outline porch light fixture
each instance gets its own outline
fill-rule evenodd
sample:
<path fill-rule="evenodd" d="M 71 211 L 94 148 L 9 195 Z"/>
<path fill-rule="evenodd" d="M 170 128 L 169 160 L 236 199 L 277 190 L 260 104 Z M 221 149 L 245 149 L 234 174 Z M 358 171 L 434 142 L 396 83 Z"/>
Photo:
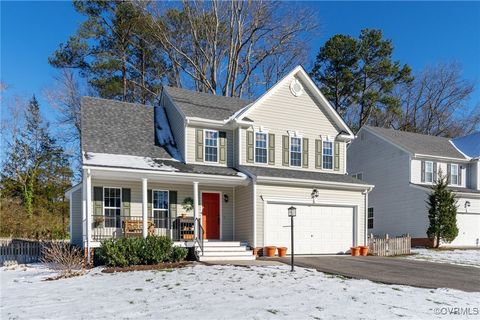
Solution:
<path fill-rule="evenodd" d="M 469 206 L 470 208 L 471 203 L 470 205 L 470 201 L 465 201 L 464 208 L 465 206 L 465 210 L 467 213 Z"/>
<path fill-rule="evenodd" d="M 293 273 L 294 269 L 294 218 L 296 215 L 296 209 L 294 206 L 290 206 L 288 209 L 288 215 L 291 219 L 291 262 L 291 270 Z"/>
<path fill-rule="evenodd" d="M 315 188 L 314 188 L 311 193 L 311 197 L 314 203 L 315 203 L 316 198 L 320 197 L 319 196 L 319 191 Z"/>
<path fill-rule="evenodd" d="M 229 196 L 226 194 L 223 195 L 224 202 L 228 202 L 229 200 Z"/>

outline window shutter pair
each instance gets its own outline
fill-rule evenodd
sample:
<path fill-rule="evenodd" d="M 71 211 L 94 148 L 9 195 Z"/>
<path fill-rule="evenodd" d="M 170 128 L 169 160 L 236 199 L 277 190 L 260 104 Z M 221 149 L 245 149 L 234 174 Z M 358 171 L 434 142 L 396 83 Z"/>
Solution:
<path fill-rule="evenodd" d="M 226 136 L 226 132 L 220 131 L 219 134 L 219 163 L 221 164 L 225 164 L 227 155 L 226 154 L 226 147 L 227 141 Z"/>
<path fill-rule="evenodd" d="M 285 166 L 289 166 L 289 151 L 290 153 L 289 146 L 289 141 L 290 143 L 289 136 L 287 135 L 283 135 L 282 138 L 282 165 Z"/>
<path fill-rule="evenodd" d="M 308 168 L 308 157 L 309 147 L 308 140 L 307 138 L 303 138 L 302 147 L 302 165 L 304 168 Z"/>
<path fill-rule="evenodd" d="M 322 145 L 322 140 L 318 139 L 316 139 L 315 142 L 315 168 L 320 169 L 322 168 L 322 150 L 323 152 Z"/>
<path fill-rule="evenodd" d="M 96 215 L 103 215 L 103 187 L 94 187 L 93 190 L 93 203 L 94 207 L 93 214 Z"/>
<path fill-rule="evenodd" d="M 335 142 L 334 145 L 334 169 L 335 171 L 339 171 L 340 167 L 340 144 L 339 142 Z"/>
<path fill-rule="evenodd" d="M 247 148 L 247 157 L 246 161 L 249 163 L 253 163 L 254 161 L 254 132 L 252 131 L 246 131 L 247 135 L 247 144 L 246 142 Z"/>

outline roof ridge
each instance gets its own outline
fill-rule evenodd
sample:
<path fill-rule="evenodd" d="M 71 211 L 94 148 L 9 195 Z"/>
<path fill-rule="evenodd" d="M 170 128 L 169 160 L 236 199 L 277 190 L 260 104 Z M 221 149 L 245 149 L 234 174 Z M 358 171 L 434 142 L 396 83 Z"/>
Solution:
<path fill-rule="evenodd" d="M 254 101 L 251 99 L 246 99 L 238 97 L 227 96 L 219 95 L 207 92 L 202 92 L 194 90 L 179 87 L 169 86 L 165 85 L 164 88 L 169 89 L 179 90 L 189 92 L 193 94 L 203 95 L 216 98 L 223 99 L 232 99 L 244 101 L 248 102 Z"/>
<path fill-rule="evenodd" d="M 366 127 L 375 129 L 386 130 L 394 132 L 398 132 L 403 134 L 412 135 L 424 136 L 441 139 L 450 140 L 454 139 L 455 138 L 450 138 L 439 136 L 432 135 L 415 132 L 408 131 L 396 129 L 394 128 L 389 128 L 374 126 L 369 125 L 365 125 Z"/>
<path fill-rule="evenodd" d="M 95 100 L 106 101 L 110 103 L 115 103 L 128 105 L 135 106 L 141 106 L 150 108 L 154 108 L 156 106 L 151 105 L 134 102 L 120 101 L 121 100 L 103 98 L 99 97 L 89 96 L 81 96 L 81 100 L 90 100 L 88 99 Z"/>

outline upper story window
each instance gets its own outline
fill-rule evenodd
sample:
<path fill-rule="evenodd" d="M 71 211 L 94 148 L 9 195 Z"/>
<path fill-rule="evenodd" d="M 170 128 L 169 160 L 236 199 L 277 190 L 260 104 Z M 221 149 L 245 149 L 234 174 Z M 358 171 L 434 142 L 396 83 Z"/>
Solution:
<path fill-rule="evenodd" d="M 293 166 L 300 167 L 302 164 L 302 139 L 298 137 L 291 137 L 290 140 L 290 165 Z"/>
<path fill-rule="evenodd" d="M 267 139 L 267 133 L 261 132 L 256 132 L 255 135 L 255 162 L 258 163 L 264 163 L 266 164 L 268 160 L 268 152 L 267 148 L 268 144 Z"/>
<path fill-rule="evenodd" d="M 372 229 L 374 226 L 374 209 L 373 207 L 369 207 L 368 210 L 368 215 L 367 219 L 368 225 L 368 229 Z"/>
<path fill-rule="evenodd" d="M 458 164 L 451 164 L 450 181 L 451 184 L 454 185 L 458 185 L 459 183 L 459 169 Z"/>
<path fill-rule="evenodd" d="M 425 182 L 433 182 L 433 162 L 429 161 L 426 161 L 425 164 Z"/>
<path fill-rule="evenodd" d="M 153 212 L 153 220 L 156 228 L 168 228 L 168 217 L 169 199 L 169 195 L 168 191 L 158 190 L 153 190 L 153 204 L 152 208 Z"/>
<path fill-rule="evenodd" d="M 205 152 L 205 161 L 208 162 L 218 162 L 218 141 L 219 133 L 218 131 L 210 130 L 205 130 L 204 138 Z"/>
<path fill-rule="evenodd" d="M 105 227 L 116 228 L 120 228 L 121 226 L 120 216 L 121 216 L 121 188 L 116 188 L 104 187 L 104 211 Z"/>
<path fill-rule="evenodd" d="M 322 168 L 325 169 L 333 169 L 333 143 L 329 141 L 323 141 L 323 150 L 322 155 L 323 153 L 322 162 Z"/>

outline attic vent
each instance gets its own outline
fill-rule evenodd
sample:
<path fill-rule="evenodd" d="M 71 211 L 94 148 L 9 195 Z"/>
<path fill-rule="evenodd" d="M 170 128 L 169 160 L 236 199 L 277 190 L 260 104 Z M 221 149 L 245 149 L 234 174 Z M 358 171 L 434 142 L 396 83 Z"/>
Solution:
<path fill-rule="evenodd" d="M 303 87 L 300 82 L 296 79 L 293 79 L 290 85 L 290 89 L 292 94 L 297 97 L 303 94 Z"/>

